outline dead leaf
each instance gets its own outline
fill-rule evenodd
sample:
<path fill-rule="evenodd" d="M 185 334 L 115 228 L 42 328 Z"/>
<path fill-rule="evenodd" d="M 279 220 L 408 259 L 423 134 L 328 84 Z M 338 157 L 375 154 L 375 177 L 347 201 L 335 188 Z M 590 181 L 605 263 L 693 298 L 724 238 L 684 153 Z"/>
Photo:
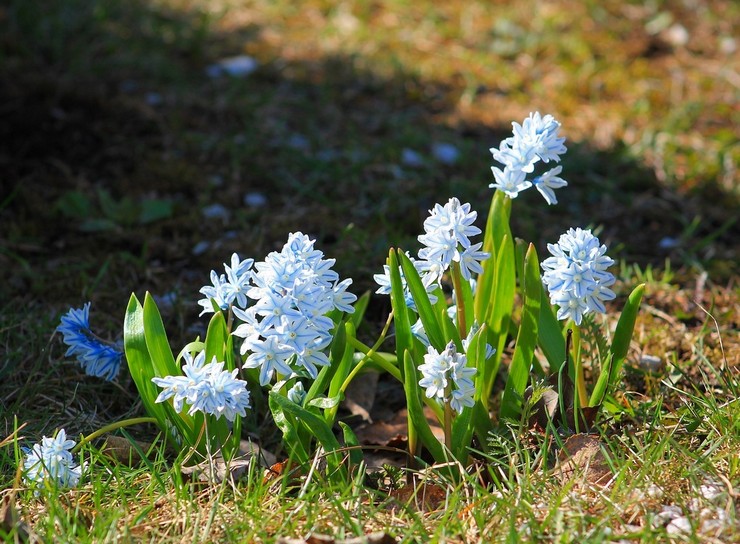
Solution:
<path fill-rule="evenodd" d="M 444 489 L 440 486 L 436 484 L 428 484 L 424 483 L 418 486 L 408 484 L 390 492 L 389 497 L 395 500 L 396 504 L 404 505 L 413 505 L 418 511 L 425 512 L 431 512 L 439 510 L 445 503 L 447 495 Z"/>
<path fill-rule="evenodd" d="M 359 416 L 365 421 L 372 423 L 372 419 L 370 415 L 370 411 L 373 407 L 376 394 L 379 374 L 373 371 L 359 374 L 350 383 L 345 392 L 345 397 L 341 405 L 348 410 L 354 415 Z"/>
<path fill-rule="evenodd" d="M 222 482 L 227 479 L 236 481 L 243 477 L 252 462 L 256 462 L 264 464 L 270 460 L 274 462 L 275 456 L 250 441 L 241 440 L 239 454 L 227 464 L 220 452 L 212 457 L 194 465 L 180 467 L 182 473 L 203 482 L 214 484 Z"/>
<path fill-rule="evenodd" d="M 586 481 L 593 484 L 604 485 L 612 476 L 611 470 L 603 453 L 601 440 L 596 436 L 583 433 L 569 436 L 558 456 L 558 460 L 553 473 L 564 483 L 577 476 L 581 476 Z"/>
<path fill-rule="evenodd" d="M 408 431 L 407 420 L 408 417 L 407 410 L 404 408 L 395 413 L 394 417 L 388 421 L 381 421 L 377 420 L 372 423 L 362 425 L 356 429 L 355 433 L 360 444 L 365 445 L 379 445 L 392 447 L 405 448 L 407 443 L 407 435 Z M 428 407 L 424 405 L 424 413 L 433 433 L 440 441 L 444 441 L 444 431 L 437 420 L 432 410 Z"/>
<path fill-rule="evenodd" d="M 18 511 L 15 507 L 15 497 L 13 492 L 9 495 L 4 497 L 2 507 L 0 507 L 0 530 L 9 536 L 12 534 L 15 542 L 34 543 L 40 542 L 39 538 L 32 532 L 26 523 L 22 520 Z"/>

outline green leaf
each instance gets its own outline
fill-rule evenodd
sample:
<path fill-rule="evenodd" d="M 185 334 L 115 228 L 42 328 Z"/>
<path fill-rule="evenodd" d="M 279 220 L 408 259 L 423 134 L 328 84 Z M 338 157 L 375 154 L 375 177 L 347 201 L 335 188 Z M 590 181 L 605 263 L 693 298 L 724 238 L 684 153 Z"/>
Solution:
<path fill-rule="evenodd" d="M 557 372 L 565 359 L 565 340 L 561 326 L 556 317 L 554 310 L 550 304 L 548 295 L 546 289 L 541 289 L 542 294 L 541 305 L 538 327 L 538 342 L 542 351 L 549 363 L 551 373 Z"/>
<path fill-rule="evenodd" d="M 144 306 L 144 328 L 146 332 L 146 345 L 152 360 L 156 375 L 161 377 L 180 374 L 180 368 L 176 363 L 169 345 L 165 329 L 158 309 L 152 296 L 148 291 L 145 295 Z"/>
<path fill-rule="evenodd" d="M 124 349 L 128 367 L 147 413 L 157 419 L 160 428 L 167 437 L 171 437 L 173 427 L 177 430 L 178 436 L 191 446 L 195 446 L 197 436 L 193 424 L 192 418 L 186 414 L 178 414 L 174 409 L 170 401 L 162 403 L 155 403 L 156 398 L 159 394 L 159 388 L 152 382 L 152 378 L 170 375 L 179 375 L 180 371 L 176 364 L 174 372 L 163 374 L 158 373 L 149 349 L 148 338 L 151 334 L 150 330 L 146 328 L 146 308 L 141 305 L 136 296 L 131 294 L 124 321 Z"/>
<path fill-rule="evenodd" d="M 395 250 L 391 249 L 389 253 L 388 264 L 390 272 L 391 288 L 391 303 L 394 314 L 394 322 L 396 334 L 396 352 L 399 360 L 407 350 L 409 351 L 413 350 L 413 343 L 409 313 L 405 300 L 404 292 L 399 265 Z"/>
<path fill-rule="evenodd" d="M 226 346 L 230 336 L 227 329 L 226 321 L 222 311 L 215 312 L 209 323 L 206 335 L 205 346 L 206 355 L 205 360 L 206 364 L 210 363 L 215 356 L 218 362 L 225 362 Z"/>
<path fill-rule="evenodd" d="M 302 424 L 319 442 L 329 454 L 327 459 L 331 468 L 336 469 L 341 466 L 341 456 L 337 453 L 332 455 L 331 452 L 337 452 L 341 447 L 329 426 L 323 418 L 299 406 L 277 392 L 271 391 L 269 395 L 271 408 L 274 405 L 278 406 L 285 414 L 289 414 Z"/>
<path fill-rule="evenodd" d="M 616 383 L 620 376 L 621 369 L 629 349 L 637 316 L 646 285 L 644 283 L 637 286 L 629 296 L 627 301 L 624 307 L 616 328 L 610 351 L 612 358 L 612 367 L 610 372 L 609 381 L 610 386 Z"/>
<path fill-rule="evenodd" d="M 404 388 L 408 406 L 407 406 L 409 421 L 418 434 L 423 444 L 432 455 L 436 462 L 442 463 L 449 460 L 447 453 L 440 442 L 432 432 L 426 419 L 423 412 L 423 407 L 420 400 L 421 394 L 421 390 L 418 383 L 419 380 L 415 365 L 409 351 L 404 351 Z"/>
<path fill-rule="evenodd" d="M 529 377 L 529 371 L 538 337 L 538 325 L 542 291 L 538 258 L 534 247 L 531 243 L 525 256 L 524 269 L 524 306 L 515 349 L 509 369 L 509 376 L 505 388 L 500 413 L 501 418 L 515 418 L 519 416 L 522 408 L 521 404 Z"/>
<path fill-rule="evenodd" d="M 338 394 L 332 397 L 317 397 L 308 402 L 307 406 L 320 408 L 321 409 L 330 409 L 338 406 L 342 398 L 342 394 Z"/>
<path fill-rule="evenodd" d="M 416 269 L 407 255 L 402 251 L 398 249 L 398 255 L 409 290 L 416 304 L 418 313 L 431 344 L 436 350 L 441 352 L 444 348 L 446 344 L 445 338 L 438 322 L 436 318 L 434 309 L 429 299 L 428 294 Z"/>
<path fill-rule="evenodd" d="M 597 381 L 592 392 L 589 402 L 589 407 L 599 406 L 602 402 L 609 386 L 609 380 L 612 364 L 612 354 L 609 354 L 601 369 L 598 380 Z"/>
<path fill-rule="evenodd" d="M 276 399 L 282 399 L 291 402 L 274 391 L 269 394 L 269 405 L 275 424 L 281 431 L 283 435 L 283 442 L 291 457 L 300 464 L 307 463 L 310 458 L 298 435 L 297 424 L 294 417 L 286 412 L 282 404 Z"/>
<path fill-rule="evenodd" d="M 148 224 L 163 219 L 173 217 L 174 207 L 173 201 L 168 199 L 146 199 L 141 202 L 139 212 L 138 222 L 141 224 Z"/>
<path fill-rule="evenodd" d="M 347 346 L 346 327 L 342 326 L 337 326 L 330 348 L 329 354 L 330 364 L 321 368 L 317 377 L 313 382 L 306 395 L 306 403 L 310 403 L 311 400 L 327 392 L 335 372 L 344 357 Z"/>
<path fill-rule="evenodd" d="M 362 463 L 364 459 L 362 451 L 357 437 L 350 427 L 344 422 L 339 421 L 339 424 L 342 430 L 345 445 L 350 448 L 349 453 L 350 463 L 354 465 L 358 465 Z"/>
<path fill-rule="evenodd" d="M 461 462 L 465 464 L 467 459 L 467 451 L 470 445 L 474 428 L 473 421 L 473 415 L 477 406 L 471 407 L 464 407 L 463 412 L 454 419 L 452 427 L 452 450 L 453 456 Z M 471 339 L 466 354 L 467 362 L 467 366 L 478 369 L 485 364 L 485 360 L 487 332 L 484 324 Z M 481 372 L 476 373 L 476 390 L 475 401 L 477 405 L 480 404 L 480 386 L 482 382 Z"/>

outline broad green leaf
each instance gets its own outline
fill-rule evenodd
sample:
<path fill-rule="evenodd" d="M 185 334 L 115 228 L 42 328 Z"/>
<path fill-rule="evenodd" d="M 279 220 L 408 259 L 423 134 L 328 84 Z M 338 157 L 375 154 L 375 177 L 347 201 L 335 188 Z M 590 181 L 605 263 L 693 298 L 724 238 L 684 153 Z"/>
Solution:
<path fill-rule="evenodd" d="M 308 402 L 306 406 L 316 407 L 322 409 L 330 409 L 338 406 L 342 398 L 342 394 L 337 395 L 332 397 L 317 397 Z"/>
<path fill-rule="evenodd" d="M 152 296 L 147 292 L 145 295 L 144 306 L 144 326 L 146 333 L 146 342 L 148 350 L 152 360 L 156 375 L 162 377 L 170 375 L 177 375 L 181 372 L 174 359 L 167 337 L 160 313 Z"/>
<path fill-rule="evenodd" d="M 152 378 L 179 374 L 179 367 L 172 361 L 177 370 L 170 374 L 159 374 L 149 351 L 147 338 L 150 334 L 145 322 L 146 310 L 141 304 L 133 293 L 129 301 L 124 322 L 124 349 L 129 370 L 147 412 L 157 419 L 160 428 L 167 437 L 173 437 L 172 428 L 176 429 L 178 436 L 191 446 L 195 446 L 196 438 L 191 417 L 185 413 L 179 414 L 175 411 L 170 401 L 161 403 L 155 402 L 161 390 L 152 382 Z"/>
<path fill-rule="evenodd" d="M 344 442 L 349 449 L 349 457 L 352 465 L 358 465 L 362 463 L 364 459 L 362 451 L 357 437 L 351 428 L 344 422 L 339 421 L 339 425 L 342 429 Z"/>
<path fill-rule="evenodd" d="M 418 382 L 419 380 L 416 368 L 409 350 L 404 353 L 404 389 L 408 404 L 407 408 L 409 420 L 409 428 L 414 427 L 423 444 L 432 455 L 436 462 L 445 462 L 449 460 L 447 455 L 442 445 L 434 435 L 424 415 L 421 400 L 421 390 Z"/>
<path fill-rule="evenodd" d="M 283 443 L 293 459 L 300 464 L 307 463 L 310 458 L 298 435 L 297 427 L 297 423 L 294 416 L 286 412 L 282 403 L 277 400 L 282 399 L 290 403 L 290 401 L 276 392 L 269 393 L 269 405 L 275 424 L 281 431 L 283 435 Z"/>
<path fill-rule="evenodd" d="M 466 464 L 467 448 L 469 448 L 472 437 L 474 425 L 472 420 L 475 407 L 464 408 L 462 413 L 454 419 L 452 427 L 452 450 L 453 456 L 461 462 Z M 468 346 L 466 354 L 468 366 L 476 369 L 482 367 L 485 363 L 485 358 L 487 334 L 486 328 L 484 324 L 476 333 L 472 338 Z M 476 387 L 476 392 L 475 399 L 476 405 L 480 403 L 479 385 L 482 381 L 478 372 L 475 379 Z"/>
<path fill-rule="evenodd" d="M 225 362 L 226 345 L 230 336 L 228 333 L 226 323 L 223 312 L 219 311 L 214 314 L 209 323 L 206 335 L 205 346 L 205 350 L 206 354 L 205 359 L 206 364 L 210 363 L 215 356 L 218 362 Z"/>
<path fill-rule="evenodd" d="M 628 352 L 637 316 L 645 288 L 645 284 L 640 284 L 630 294 L 617 324 L 610 351 L 612 358 L 612 367 L 610 372 L 609 381 L 610 386 L 616 383 L 620 376 L 621 369 Z"/>
<path fill-rule="evenodd" d="M 534 247 L 531 243 L 525 256 L 524 271 L 524 306 L 515 349 L 509 369 L 509 376 L 505 388 L 500 413 L 501 418 L 517 418 L 522 410 L 521 401 L 528 382 L 530 366 L 537 343 L 539 318 L 541 299 L 541 284 L 538 258 Z"/>
<path fill-rule="evenodd" d="M 343 355 L 336 366 L 336 370 L 329 384 L 328 398 L 341 397 L 343 394 L 342 387 L 349 374 L 352 369 L 354 350 L 352 346 L 349 342 L 345 342 L 345 347 Z M 338 408 L 338 404 L 326 409 L 324 415 L 327 424 L 331 426 L 334 422 Z M 344 326 L 346 339 L 353 338 L 356 336 L 354 327 L 351 322 L 347 322 Z"/>
<path fill-rule="evenodd" d="M 589 402 L 589 406 L 592 407 L 600 405 L 605 395 L 609 385 L 609 380 L 612 363 L 612 354 L 609 354 L 601 369 L 599 377 L 592 392 Z"/>
<path fill-rule="evenodd" d="M 335 372 L 343 358 L 347 347 L 346 338 L 346 327 L 342 326 L 337 326 L 330 348 L 329 355 L 330 364 L 321 368 L 316 379 L 313 382 L 306 395 L 306 403 L 310 403 L 311 400 L 327 392 Z"/>
<path fill-rule="evenodd" d="M 389 253 L 388 264 L 390 272 L 391 288 L 391 302 L 394 314 L 394 321 L 396 337 L 396 352 L 399 360 L 407 350 L 413 350 L 413 343 L 409 311 L 406 305 L 400 270 L 398 261 L 395 250 L 391 249 Z"/>
<path fill-rule="evenodd" d="M 275 404 L 281 408 L 284 413 L 289 414 L 302 424 L 319 442 L 324 448 L 328 454 L 327 460 L 332 469 L 337 469 L 341 468 L 341 457 L 337 452 L 341 447 L 329 426 L 323 418 L 299 406 L 277 392 L 270 392 L 270 403 L 271 407 Z"/>
<path fill-rule="evenodd" d="M 541 304 L 538 328 L 538 342 L 542 351 L 549 363 L 551 373 L 557 372 L 565 360 L 565 339 L 563 335 L 562 329 L 550 304 L 548 295 L 546 289 L 542 288 Z"/>
<path fill-rule="evenodd" d="M 430 342 L 433 347 L 439 351 L 445 348 L 446 342 L 439 324 L 436 318 L 435 313 L 427 292 L 417 271 L 410 259 L 403 251 L 398 250 L 398 257 L 410 292 L 416 304 L 418 313 Z"/>

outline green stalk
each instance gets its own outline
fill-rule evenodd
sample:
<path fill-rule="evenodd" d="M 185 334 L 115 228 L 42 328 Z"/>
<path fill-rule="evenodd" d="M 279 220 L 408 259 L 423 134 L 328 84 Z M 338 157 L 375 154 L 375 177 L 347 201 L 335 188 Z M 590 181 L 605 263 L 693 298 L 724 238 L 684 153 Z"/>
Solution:
<path fill-rule="evenodd" d="M 467 329 L 465 319 L 465 305 L 462 290 L 460 264 L 454 260 L 451 265 L 451 271 L 453 286 L 455 290 L 457 311 L 457 322 L 460 338 L 463 339 L 467 337 Z"/>
<path fill-rule="evenodd" d="M 151 417 L 141 417 L 137 418 L 133 418 L 120 421 L 107 425 L 101 428 L 87 436 L 82 438 L 78 444 L 71 450 L 72 453 L 76 453 L 80 450 L 82 446 L 88 443 L 102 435 L 124 427 L 130 426 L 143 423 L 151 423 L 158 424 L 158 419 Z"/>
<path fill-rule="evenodd" d="M 588 394 L 586 388 L 581 353 L 581 337 L 579 327 L 574 324 L 572 325 L 573 335 L 573 348 L 574 370 L 574 378 L 578 399 L 578 407 L 586 407 L 588 404 Z"/>
<path fill-rule="evenodd" d="M 388 331 L 393 319 L 393 311 L 391 311 L 378 339 L 375 343 L 365 354 L 365 355 L 349 374 L 340 387 L 340 391 L 344 393 L 349 384 L 356 375 L 373 356 L 381 346 L 385 339 Z"/>
<path fill-rule="evenodd" d="M 452 387 L 451 378 L 445 388 L 444 409 L 444 420 L 443 424 L 444 428 L 445 444 L 448 450 L 452 451 L 453 446 L 452 441 L 452 418 L 453 418 L 451 405 Z"/>

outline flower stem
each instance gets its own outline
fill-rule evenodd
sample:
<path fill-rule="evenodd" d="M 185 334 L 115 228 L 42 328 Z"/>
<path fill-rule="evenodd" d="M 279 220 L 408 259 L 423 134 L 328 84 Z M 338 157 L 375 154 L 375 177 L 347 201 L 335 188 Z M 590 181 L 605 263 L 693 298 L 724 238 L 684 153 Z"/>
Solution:
<path fill-rule="evenodd" d="M 445 444 L 448 450 L 452 450 L 452 419 L 453 417 L 451 403 L 450 403 L 452 392 L 452 384 L 449 379 L 445 389 L 444 412 L 444 420 L 443 424 L 445 440 Z"/>
<path fill-rule="evenodd" d="M 463 340 L 467 335 L 467 331 L 465 315 L 465 304 L 462 289 L 461 274 L 459 262 L 453 261 L 451 265 L 451 272 L 453 285 L 455 292 L 456 303 L 457 313 L 456 311 L 458 328 L 460 336 Z"/>
<path fill-rule="evenodd" d="M 574 372 L 573 376 L 577 393 L 579 406 L 584 407 L 588 405 L 588 394 L 586 388 L 583 368 L 581 354 L 581 337 L 579 327 L 570 321 L 568 328 L 572 333 L 572 344 L 573 364 Z"/>
<path fill-rule="evenodd" d="M 370 359 L 371 360 L 385 339 L 391 324 L 394 316 L 393 311 L 391 311 L 383 328 L 377 340 L 370 349 L 366 352 L 364 357 L 360 361 L 352 370 L 342 384 L 339 390 L 344 393 L 352 380 Z"/>
<path fill-rule="evenodd" d="M 82 438 L 78 444 L 71 450 L 74 453 L 78 452 L 82 446 L 88 443 L 102 435 L 124 427 L 144 423 L 157 423 L 157 419 L 152 417 L 141 417 L 139 418 L 133 418 L 120 421 L 107 425 Z"/>

